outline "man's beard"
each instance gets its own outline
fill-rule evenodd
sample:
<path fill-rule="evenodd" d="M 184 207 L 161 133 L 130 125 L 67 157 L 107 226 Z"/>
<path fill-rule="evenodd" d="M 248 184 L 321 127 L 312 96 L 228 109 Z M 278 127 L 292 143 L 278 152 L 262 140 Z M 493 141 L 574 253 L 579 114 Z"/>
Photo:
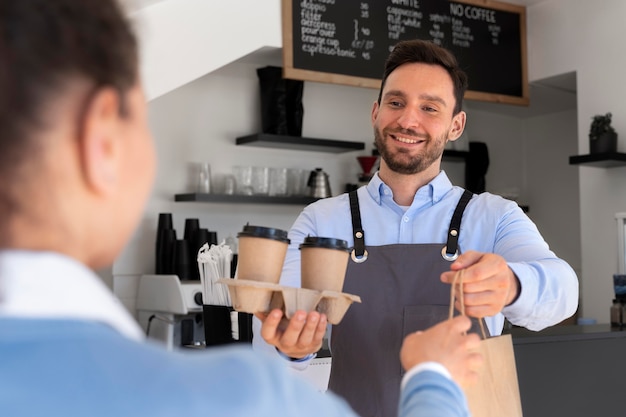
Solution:
<path fill-rule="evenodd" d="M 394 154 L 387 146 L 387 141 L 391 141 L 384 132 L 381 134 L 380 130 L 374 127 L 375 146 L 384 161 L 391 171 L 401 174 L 408 175 L 419 173 L 424 171 L 440 158 L 448 138 L 445 134 L 438 138 L 434 139 L 429 135 L 425 136 L 421 135 L 427 142 L 422 153 L 413 156 L 409 156 L 409 151 L 402 149 L 398 150 Z M 413 132 L 407 131 L 407 136 L 418 136 Z M 402 131 L 393 131 L 394 134 L 402 134 Z"/>

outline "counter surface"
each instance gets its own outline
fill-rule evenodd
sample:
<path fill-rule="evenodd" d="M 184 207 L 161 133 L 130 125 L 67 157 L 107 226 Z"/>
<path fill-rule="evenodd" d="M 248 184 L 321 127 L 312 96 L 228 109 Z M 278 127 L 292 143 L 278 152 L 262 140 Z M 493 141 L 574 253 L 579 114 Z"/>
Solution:
<path fill-rule="evenodd" d="M 625 415 L 623 399 L 626 371 L 626 332 L 606 324 L 582 326 L 557 326 L 538 332 L 532 332 L 526 329 L 514 328 L 509 331 L 512 336 L 524 417 L 544 417 L 565 416 L 569 417 L 612 416 Z"/>
<path fill-rule="evenodd" d="M 609 324 L 597 324 L 595 325 L 586 325 L 582 326 L 576 325 L 564 325 L 551 327 L 538 332 L 528 330 L 528 329 L 516 327 L 504 332 L 512 335 L 514 345 L 530 343 L 558 342 L 580 340 L 605 339 L 626 337 L 626 327 L 621 329 L 617 327 L 613 327 Z"/>

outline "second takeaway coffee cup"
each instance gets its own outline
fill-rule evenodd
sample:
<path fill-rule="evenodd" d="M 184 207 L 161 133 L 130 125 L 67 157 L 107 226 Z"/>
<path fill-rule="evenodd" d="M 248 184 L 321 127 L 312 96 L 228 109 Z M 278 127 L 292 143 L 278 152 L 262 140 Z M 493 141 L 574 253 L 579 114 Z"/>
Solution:
<path fill-rule="evenodd" d="M 301 287 L 320 291 L 328 290 L 338 292 L 342 292 L 350 251 L 346 241 L 333 238 L 307 236 L 299 247 L 301 252 Z"/>
<path fill-rule="evenodd" d="M 283 230 L 258 226 L 246 225 L 241 232 L 238 233 L 238 251 L 237 270 L 236 274 L 238 279 L 260 281 L 275 284 L 279 282 L 281 273 L 287 250 L 290 241 L 287 237 L 287 232 Z"/>

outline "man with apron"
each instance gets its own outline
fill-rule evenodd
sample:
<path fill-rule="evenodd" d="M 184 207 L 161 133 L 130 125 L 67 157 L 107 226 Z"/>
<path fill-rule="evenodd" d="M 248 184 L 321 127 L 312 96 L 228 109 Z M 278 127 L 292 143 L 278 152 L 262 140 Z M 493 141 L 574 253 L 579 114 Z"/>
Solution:
<path fill-rule="evenodd" d="M 451 261 L 456 259 L 458 239 L 462 213 L 472 196 L 471 192 L 465 191 L 450 222 L 450 231 L 447 244 L 398 244 L 378 246 L 365 246 L 364 236 L 368 233 L 362 229 L 357 192 L 353 190 L 350 194 L 352 222 L 354 233 L 354 248 L 352 260 L 348 266 L 343 292 L 360 295 L 365 304 L 351 306 L 339 325 L 333 326 L 331 338 L 333 362 L 329 385 L 329 389 L 345 398 L 361 416 L 396 415 L 402 371 L 397 355 L 381 355 L 380 351 L 399 352 L 404 337 L 413 331 L 425 329 L 449 317 L 450 287 L 439 279 L 442 273 L 449 270 Z M 373 332 L 378 333 L 378 337 L 362 337 Z M 478 332 L 478 328 L 474 325 L 472 331 Z M 368 395 L 363 395 L 363 389 L 367 389 Z M 372 310 L 371 306 L 381 306 Z"/>
<path fill-rule="evenodd" d="M 475 195 L 453 186 L 439 166 L 446 142 L 458 139 L 464 130 L 466 114 L 461 110 L 467 80 L 453 56 L 446 50 L 428 41 L 412 40 L 398 43 L 387 60 L 379 97 L 373 106 L 372 119 L 376 147 L 381 155 L 380 168 L 368 185 L 355 192 L 321 200 L 305 208 L 290 230 L 291 243 L 281 278 L 281 285 L 299 286 L 299 245 L 307 235 L 343 239 L 354 247 L 343 289 L 346 293 L 359 295 L 363 303 L 351 305 L 340 324 L 333 326 L 330 341 L 332 364 L 329 389 L 342 396 L 363 416 L 389 417 L 395 415 L 398 405 L 398 388 L 402 373 L 398 355 L 403 338 L 411 333 L 447 319 L 450 300 L 450 284 L 457 271 L 464 269 L 463 299 L 467 316 L 484 319 L 492 335 L 501 333 L 505 315 L 514 324 L 537 330 L 556 324 L 574 313 L 578 303 L 578 280 L 572 268 L 551 251 L 533 223 L 514 202 L 488 193 Z M 321 345 L 326 324 L 325 317 L 315 312 L 293 316 L 285 329 L 266 319 L 253 343 L 257 346 L 264 341 L 296 367 L 304 367 Z"/>

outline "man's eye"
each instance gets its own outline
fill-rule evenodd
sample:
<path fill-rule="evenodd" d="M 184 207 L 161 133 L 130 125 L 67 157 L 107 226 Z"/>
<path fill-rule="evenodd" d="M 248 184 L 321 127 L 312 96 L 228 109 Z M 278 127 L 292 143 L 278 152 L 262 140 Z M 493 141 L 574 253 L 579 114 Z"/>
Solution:
<path fill-rule="evenodd" d="M 402 105 L 402 103 L 398 101 L 391 101 L 389 102 L 390 106 L 395 107 L 401 107 Z"/>

